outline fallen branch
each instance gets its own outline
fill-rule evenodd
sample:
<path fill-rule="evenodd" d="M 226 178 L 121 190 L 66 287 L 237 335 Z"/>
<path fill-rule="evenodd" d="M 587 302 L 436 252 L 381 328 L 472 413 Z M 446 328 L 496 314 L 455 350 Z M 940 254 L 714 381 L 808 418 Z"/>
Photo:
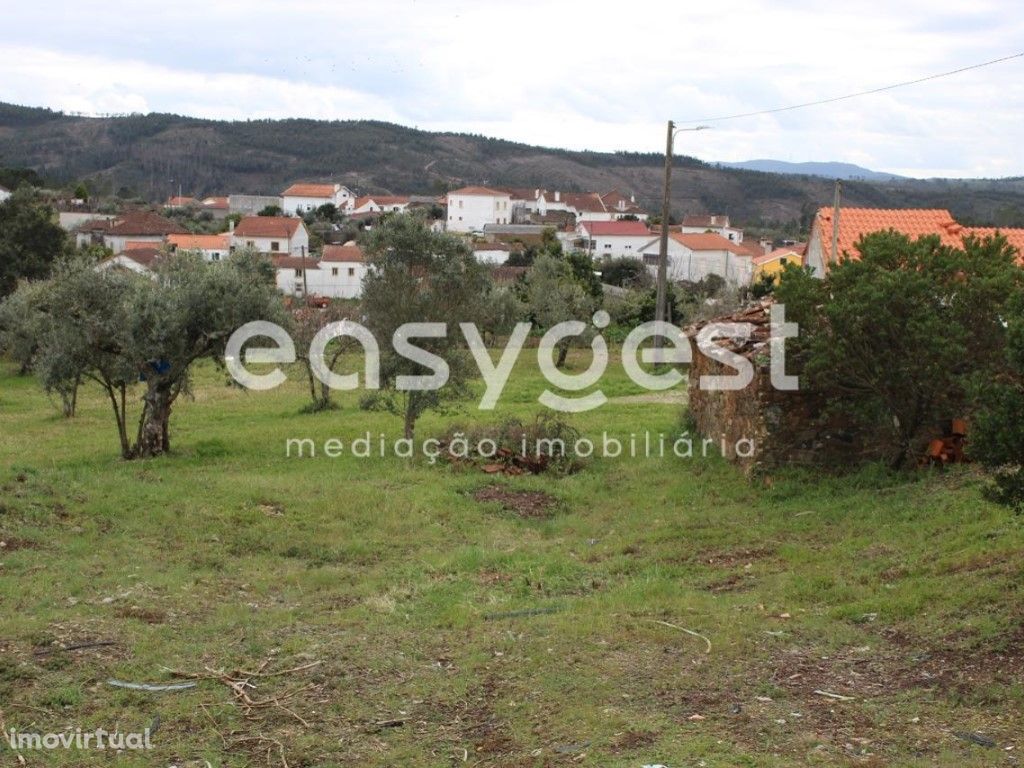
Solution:
<path fill-rule="evenodd" d="M 193 682 L 173 684 L 159 684 L 137 683 L 127 682 L 114 679 L 107 680 L 108 685 L 115 687 L 152 692 L 179 691 L 197 687 L 197 683 Z"/>
<path fill-rule="evenodd" d="M 712 643 L 707 637 L 697 632 L 662 620 L 652 619 L 644 619 L 646 621 L 675 629 L 702 640 L 707 644 L 706 653 L 710 655 L 712 648 Z"/>
<path fill-rule="evenodd" d="M 857 699 L 855 697 L 846 696 L 822 690 L 814 690 L 814 694 L 822 696 L 841 701 L 853 701 Z"/>

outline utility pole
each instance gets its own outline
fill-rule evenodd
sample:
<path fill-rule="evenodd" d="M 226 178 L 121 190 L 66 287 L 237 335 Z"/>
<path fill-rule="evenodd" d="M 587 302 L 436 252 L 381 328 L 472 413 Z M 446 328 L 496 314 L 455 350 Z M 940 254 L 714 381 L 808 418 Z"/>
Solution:
<path fill-rule="evenodd" d="M 698 131 L 708 129 L 706 125 L 677 129 L 673 121 L 669 120 L 667 126 L 662 214 L 657 278 L 655 320 L 660 321 L 666 321 L 668 239 L 669 231 L 671 184 L 671 175 L 673 160 L 673 147 L 675 134 L 681 131 Z M 654 336 L 654 347 L 656 351 L 662 349 L 662 336 Z"/>
<path fill-rule="evenodd" d="M 667 131 L 664 170 L 664 180 L 660 240 L 656 292 L 656 303 L 655 320 L 660 321 L 665 321 L 668 244 L 670 209 L 671 175 L 673 156 L 674 122 L 670 119 L 667 124 Z M 655 349 L 661 349 L 661 337 L 657 336 L 655 340 Z"/>
<path fill-rule="evenodd" d="M 308 301 L 308 285 L 307 280 L 306 257 L 306 248 L 303 244 L 301 247 L 302 268 L 303 288 L 303 294 L 304 300 Z"/>
<path fill-rule="evenodd" d="M 833 208 L 833 223 L 830 255 L 829 260 L 829 264 L 838 262 L 838 256 L 837 252 L 840 221 L 840 211 L 842 184 L 841 180 L 835 180 Z M 829 268 L 826 267 L 826 273 Z"/>

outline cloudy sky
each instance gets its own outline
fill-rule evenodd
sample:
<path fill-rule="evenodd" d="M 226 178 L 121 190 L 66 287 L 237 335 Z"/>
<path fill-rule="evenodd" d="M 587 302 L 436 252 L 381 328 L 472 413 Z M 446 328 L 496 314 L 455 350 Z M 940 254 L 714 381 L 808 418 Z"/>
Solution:
<path fill-rule="evenodd" d="M 682 1 L 528 0 L 500 4 L 476 0 L 350 0 L 111 2 L 99 4 L 53 0 L 49 2 L 5 4 L 0 32 L 0 100 L 91 113 L 160 111 L 223 119 L 281 117 L 374 118 L 427 129 L 469 132 L 573 149 L 656 151 L 663 149 L 665 119 L 684 122 L 826 98 L 966 66 L 1024 50 L 1024 18 L 1017 0 L 865 0 L 855 3 L 749 0 Z M 1024 57 L 1009 62 L 920 85 L 832 105 L 714 124 L 714 130 L 679 135 L 677 151 L 707 160 L 837 160 L 913 176 L 1024 176 Z"/>

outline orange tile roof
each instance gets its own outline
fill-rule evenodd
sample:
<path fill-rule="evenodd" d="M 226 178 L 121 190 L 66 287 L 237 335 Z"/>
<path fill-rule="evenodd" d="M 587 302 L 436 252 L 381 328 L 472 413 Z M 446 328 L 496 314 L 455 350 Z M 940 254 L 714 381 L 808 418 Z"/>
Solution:
<path fill-rule="evenodd" d="M 296 217 L 266 216 L 251 216 L 242 218 L 234 230 L 235 235 L 241 237 L 284 237 L 289 238 L 295 234 L 302 221 Z"/>
<path fill-rule="evenodd" d="M 361 248 L 357 245 L 324 245 L 321 260 L 325 262 L 365 262 L 365 255 Z"/>
<path fill-rule="evenodd" d="M 162 251 L 154 243 L 134 243 L 138 247 L 127 248 L 118 255 L 136 262 L 142 266 L 148 268 L 162 255 Z"/>
<path fill-rule="evenodd" d="M 840 207 L 838 249 L 839 254 L 847 254 L 853 258 L 859 258 L 855 245 L 862 235 L 891 229 L 915 239 L 924 235 L 938 234 L 945 245 L 961 246 L 960 232 L 964 229 L 953 218 L 947 209 L 877 209 Z M 823 259 L 828 264 L 831 260 L 831 245 L 833 222 L 833 208 L 824 206 L 818 211 L 816 222 L 818 226 Z"/>
<path fill-rule="evenodd" d="M 327 198 L 333 198 L 336 190 L 333 184 L 297 183 L 292 185 L 282 193 L 282 196 L 304 197 Z"/>
<path fill-rule="evenodd" d="M 167 206 L 172 207 L 182 207 L 195 204 L 197 200 L 193 197 L 189 196 L 171 196 L 168 200 Z"/>
<path fill-rule="evenodd" d="M 670 232 L 669 237 L 693 251 L 728 251 L 736 255 L 750 257 L 751 253 L 737 244 L 715 233 L 678 233 Z"/>
<path fill-rule="evenodd" d="M 753 263 L 759 266 L 773 261 L 782 259 L 791 256 L 796 256 L 800 263 L 803 263 L 803 257 L 797 250 L 792 247 L 782 247 L 765 254 L 753 257 Z"/>
<path fill-rule="evenodd" d="M 202 201 L 202 206 L 206 208 L 215 209 L 229 209 L 229 198 L 225 196 L 206 197 Z"/>
<path fill-rule="evenodd" d="M 168 243 L 182 250 L 227 250 L 230 246 L 230 235 L 226 234 L 205 235 L 199 234 L 172 234 L 167 237 Z"/>
<path fill-rule="evenodd" d="M 448 195 L 475 196 L 496 196 L 498 197 L 509 196 L 509 192 L 478 186 L 469 186 L 448 192 Z"/>
<path fill-rule="evenodd" d="M 164 243 L 155 243 L 151 241 L 126 241 L 122 250 L 122 252 L 133 250 L 138 250 L 159 249 Z"/>
<path fill-rule="evenodd" d="M 980 238 L 990 237 L 998 234 L 1002 236 L 1007 240 L 1008 244 L 1016 250 L 1018 263 L 1024 266 L 1024 229 L 1016 228 L 992 228 L 975 227 L 971 228 L 966 228 L 960 233 L 962 237 L 966 237 L 970 235 Z"/>

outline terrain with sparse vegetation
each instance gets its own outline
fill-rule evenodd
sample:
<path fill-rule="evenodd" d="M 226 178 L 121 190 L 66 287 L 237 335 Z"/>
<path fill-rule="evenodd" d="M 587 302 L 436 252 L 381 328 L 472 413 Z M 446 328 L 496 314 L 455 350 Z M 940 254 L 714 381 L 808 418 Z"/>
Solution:
<path fill-rule="evenodd" d="M 397 458 L 285 458 L 286 438 L 400 437 L 400 418 L 357 409 L 358 393 L 338 393 L 338 410 L 302 414 L 308 395 L 301 370 L 273 392 L 243 392 L 209 364 L 199 368 L 192 392 L 173 412 L 174 451 L 156 460 L 122 462 L 106 396 L 84 385 L 73 420 L 8 362 L 0 370 L 0 725 L 25 732 L 104 727 L 138 730 L 158 722 L 154 753 L 122 755 L 120 766 L 318 766 L 777 766 L 816 765 L 984 766 L 1016 764 L 1024 711 L 1021 517 L 982 498 L 980 474 L 970 466 L 896 476 L 872 466 L 841 478 L 787 471 L 750 482 L 720 458 L 597 458 L 569 476 L 492 474 L 473 466 Z M 571 421 L 583 435 L 678 434 L 685 414 L 683 395 L 643 395 L 615 365 L 602 383 L 610 403 Z M 424 414 L 416 430 L 421 437 L 511 417 L 531 420 L 545 384 L 525 352 L 495 413 L 484 415 L 467 402 L 456 411 Z M 109 754 L 61 750 L 21 753 L 27 766 L 107 766 Z M 110 680 L 157 684 L 196 682 L 191 689 L 154 693 L 113 687 Z M 590 360 L 575 350 L 568 366 L 580 372 Z"/>

